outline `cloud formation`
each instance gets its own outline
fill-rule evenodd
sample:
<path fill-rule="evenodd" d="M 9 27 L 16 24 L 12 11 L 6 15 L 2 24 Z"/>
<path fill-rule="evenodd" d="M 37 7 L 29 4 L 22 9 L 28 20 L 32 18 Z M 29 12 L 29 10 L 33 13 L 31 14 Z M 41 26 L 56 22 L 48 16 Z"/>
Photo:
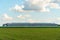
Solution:
<path fill-rule="evenodd" d="M 24 6 L 20 6 L 16 4 L 15 6 L 9 9 L 10 10 L 16 11 L 19 12 L 24 12 L 23 7 L 24 9 Z"/>
<path fill-rule="evenodd" d="M 13 20 L 13 18 L 9 16 L 5 13 L 3 16 L 3 20 L 7 20 L 8 21 Z"/>
<path fill-rule="evenodd" d="M 51 3 L 50 6 L 51 8 L 60 9 L 60 8 L 59 4 L 55 3 Z"/>
<path fill-rule="evenodd" d="M 20 12 L 29 12 L 33 11 L 46 12 L 50 12 L 50 8 L 48 8 L 48 6 L 52 8 L 60 8 L 59 4 L 55 2 L 56 0 L 28 0 L 24 1 L 24 4 L 22 5 L 16 5 L 12 8 L 10 9 L 13 10 Z M 58 2 L 60 0 L 57 1 Z"/>
<path fill-rule="evenodd" d="M 21 14 L 16 17 L 22 19 L 30 18 L 32 16 L 28 14 L 23 15 Z"/>
<path fill-rule="evenodd" d="M 20 16 L 17 16 L 17 18 L 24 19 L 26 18 L 22 15 L 18 15 Z"/>

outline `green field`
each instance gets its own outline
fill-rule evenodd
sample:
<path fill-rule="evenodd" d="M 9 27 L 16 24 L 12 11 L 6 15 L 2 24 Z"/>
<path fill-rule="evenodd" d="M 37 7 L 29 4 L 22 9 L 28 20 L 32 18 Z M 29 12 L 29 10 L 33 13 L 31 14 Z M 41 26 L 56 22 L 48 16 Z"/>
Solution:
<path fill-rule="evenodd" d="M 60 40 L 60 28 L 0 28 L 0 40 Z"/>

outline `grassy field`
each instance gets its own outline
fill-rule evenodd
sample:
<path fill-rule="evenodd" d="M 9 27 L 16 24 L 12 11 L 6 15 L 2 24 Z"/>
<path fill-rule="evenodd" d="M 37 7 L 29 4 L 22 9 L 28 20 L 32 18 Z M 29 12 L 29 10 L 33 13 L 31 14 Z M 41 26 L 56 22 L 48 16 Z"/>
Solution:
<path fill-rule="evenodd" d="M 60 28 L 0 28 L 0 40 L 60 40 Z"/>

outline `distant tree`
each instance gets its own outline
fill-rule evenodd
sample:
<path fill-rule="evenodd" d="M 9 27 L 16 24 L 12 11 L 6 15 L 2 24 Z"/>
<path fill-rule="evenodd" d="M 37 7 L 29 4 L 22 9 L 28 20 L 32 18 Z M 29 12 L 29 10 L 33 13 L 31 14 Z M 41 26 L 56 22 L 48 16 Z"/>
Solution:
<path fill-rule="evenodd" d="M 59 24 L 58 26 L 60 26 Z"/>
<path fill-rule="evenodd" d="M 7 24 L 3 24 L 4 27 L 5 25 L 5 27 L 9 25 Z"/>

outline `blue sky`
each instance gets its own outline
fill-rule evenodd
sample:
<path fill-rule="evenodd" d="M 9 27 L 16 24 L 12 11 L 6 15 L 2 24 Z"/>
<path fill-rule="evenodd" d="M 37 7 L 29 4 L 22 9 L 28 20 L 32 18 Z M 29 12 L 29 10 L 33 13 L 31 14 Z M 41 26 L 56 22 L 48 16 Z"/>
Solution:
<path fill-rule="evenodd" d="M 60 0 L 0 0 L 0 25 L 4 24 L 5 23 L 19 22 L 19 23 L 23 22 L 34 23 L 55 23 L 60 24 Z"/>

